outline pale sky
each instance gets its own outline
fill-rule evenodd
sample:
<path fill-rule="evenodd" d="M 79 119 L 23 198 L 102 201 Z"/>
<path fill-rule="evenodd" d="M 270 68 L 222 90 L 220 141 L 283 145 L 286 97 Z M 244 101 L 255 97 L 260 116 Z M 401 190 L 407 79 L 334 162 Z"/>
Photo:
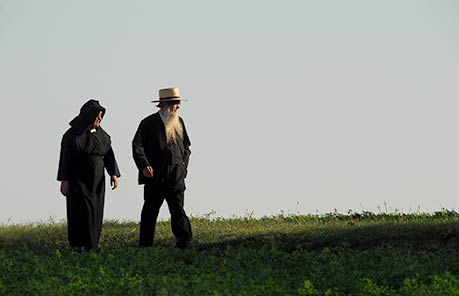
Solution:
<path fill-rule="evenodd" d="M 0 0 L 0 123 L 2 136 L 0 159 L 0 223 L 22 223 L 64 219 L 66 201 L 60 194 L 56 176 L 61 137 L 83 103 L 95 97 L 108 110 L 101 126 L 109 133 L 122 176 L 119 189 L 112 191 L 107 186 L 105 218 L 138 221 L 143 202 L 142 187 L 137 184 L 137 170 L 131 156 L 131 141 L 141 119 L 158 110 L 150 101 L 158 98 L 158 88 L 177 86 L 189 101 L 182 105 L 181 113 L 193 142 L 184 206 L 188 214 L 198 216 L 213 212 L 222 217 L 243 216 L 253 212 L 254 217 L 277 215 L 281 213 L 320 214 L 336 210 L 340 212 L 385 209 L 406 212 L 432 212 L 445 208 L 459 210 L 459 137 L 457 132 L 459 104 L 459 2 L 442 0 L 278 1 L 259 0 L 205 1 L 124 1 Z M 168 211 L 165 203 L 159 218 L 168 219 Z"/>

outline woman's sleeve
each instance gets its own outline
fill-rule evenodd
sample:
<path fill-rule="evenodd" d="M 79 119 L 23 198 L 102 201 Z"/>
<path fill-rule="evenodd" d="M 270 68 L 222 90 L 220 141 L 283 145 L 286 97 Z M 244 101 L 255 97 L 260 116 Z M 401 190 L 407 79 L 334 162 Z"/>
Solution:
<path fill-rule="evenodd" d="M 69 180 L 70 178 L 72 166 L 72 158 L 75 150 L 74 143 L 72 139 L 66 135 L 64 135 L 61 142 L 61 148 L 60 153 L 58 170 L 57 179 L 59 181 Z"/>
<path fill-rule="evenodd" d="M 114 176 L 121 177 L 118 165 L 116 161 L 114 153 L 112 148 L 110 147 L 109 151 L 107 153 L 104 157 L 104 165 L 106 169 L 108 174 L 111 176 Z"/>

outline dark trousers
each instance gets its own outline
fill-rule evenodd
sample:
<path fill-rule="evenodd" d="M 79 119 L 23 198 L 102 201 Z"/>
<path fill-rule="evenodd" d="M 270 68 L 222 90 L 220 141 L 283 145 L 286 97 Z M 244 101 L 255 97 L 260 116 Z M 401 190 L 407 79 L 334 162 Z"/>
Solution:
<path fill-rule="evenodd" d="M 189 246 L 192 236 L 191 224 L 184 210 L 184 189 L 173 189 L 158 185 L 146 184 L 144 187 L 144 203 L 141 214 L 140 231 L 140 240 L 139 245 L 145 247 L 151 247 L 153 244 L 156 223 L 160 208 L 165 199 L 167 203 L 171 217 L 171 225 L 172 231 L 176 239 L 176 247 L 181 248 L 185 248 Z"/>

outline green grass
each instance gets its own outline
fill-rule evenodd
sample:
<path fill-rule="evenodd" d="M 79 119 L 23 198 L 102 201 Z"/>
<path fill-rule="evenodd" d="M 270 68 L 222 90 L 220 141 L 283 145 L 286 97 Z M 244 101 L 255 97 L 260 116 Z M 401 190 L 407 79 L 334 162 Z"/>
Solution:
<path fill-rule="evenodd" d="M 0 295 L 459 295 L 459 216 L 456 212 L 444 210 L 433 214 L 371 213 L 367 212 L 342 214 L 334 213 L 323 215 L 283 215 L 254 219 L 250 217 L 229 219 L 193 217 L 194 244 L 192 248 L 184 251 L 175 249 L 169 222 L 160 222 L 157 226 L 157 246 L 151 249 L 137 248 L 139 223 L 130 222 L 108 221 L 104 223 L 101 253 L 79 253 L 67 247 L 66 224 L 52 222 L 26 225 L 0 226 Z"/>

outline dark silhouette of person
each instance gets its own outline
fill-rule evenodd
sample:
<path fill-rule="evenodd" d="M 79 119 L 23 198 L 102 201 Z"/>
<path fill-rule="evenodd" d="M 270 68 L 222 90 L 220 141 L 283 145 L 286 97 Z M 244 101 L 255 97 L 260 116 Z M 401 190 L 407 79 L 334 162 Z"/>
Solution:
<path fill-rule="evenodd" d="M 139 245 L 143 247 L 153 247 L 155 228 L 157 219 L 161 205 L 166 199 L 171 217 L 171 227 L 176 240 L 176 247 L 183 249 L 189 247 L 192 239 L 192 231 L 190 221 L 185 212 L 184 205 L 185 180 L 189 160 L 191 143 L 188 136 L 183 119 L 178 116 L 177 112 L 180 107 L 180 102 L 186 100 L 180 97 L 178 88 L 168 88 L 159 90 L 159 99 L 151 103 L 158 103 L 159 111 L 143 119 L 140 123 L 132 142 L 133 157 L 139 171 L 138 180 L 139 184 L 144 184 L 144 203 L 141 214 Z"/>
<path fill-rule="evenodd" d="M 103 219 L 105 187 L 105 168 L 111 177 L 112 189 L 116 189 L 118 185 L 118 179 L 120 173 L 111 144 L 110 136 L 102 129 L 100 125 L 106 110 L 95 100 L 91 99 L 82 106 L 79 114 L 70 123 L 70 127 L 65 133 L 62 138 L 58 172 L 57 180 L 61 182 L 60 192 L 66 197 L 68 232 L 68 238 L 70 246 L 83 251 L 98 251 Z"/>

